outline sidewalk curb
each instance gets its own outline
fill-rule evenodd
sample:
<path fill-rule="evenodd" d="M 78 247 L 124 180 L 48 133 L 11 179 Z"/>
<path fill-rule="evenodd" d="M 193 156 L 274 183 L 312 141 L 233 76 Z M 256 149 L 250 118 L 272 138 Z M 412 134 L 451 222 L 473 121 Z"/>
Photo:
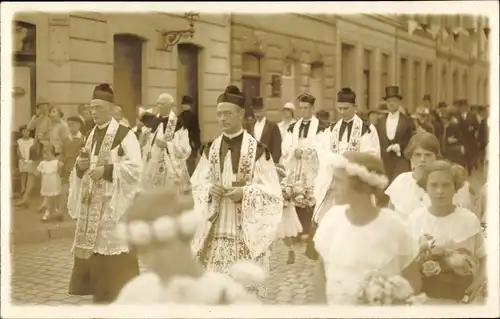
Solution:
<path fill-rule="evenodd" d="M 66 223 L 59 225 L 54 225 L 53 227 L 47 228 L 44 227 L 35 229 L 23 230 L 12 232 L 10 235 L 12 245 L 21 244 L 37 243 L 54 239 L 66 238 L 69 237 L 74 236 L 76 225 L 75 223 Z"/>

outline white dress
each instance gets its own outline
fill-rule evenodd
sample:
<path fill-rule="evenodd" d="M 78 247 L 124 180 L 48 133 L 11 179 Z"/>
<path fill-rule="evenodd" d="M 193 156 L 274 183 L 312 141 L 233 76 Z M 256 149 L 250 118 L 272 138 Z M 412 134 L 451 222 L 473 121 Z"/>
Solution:
<path fill-rule="evenodd" d="M 399 174 L 388 187 L 384 193 L 389 197 L 391 202 L 394 206 L 394 210 L 405 220 L 407 219 L 409 214 L 410 214 L 419 207 L 425 207 L 430 204 L 430 200 L 424 189 L 419 186 L 413 177 L 412 172 L 407 172 Z M 471 209 L 472 203 L 469 190 L 466 183 L 455 195 L 453 198 L 453 203 L 458 206 Z"/>
<path fill-rule="evenodd" d="M 411 237 L 409 232 L 399 217 L 394 211 L 387 209 L 382 209 L 376 219 L 364 226 L 353 225 L 347 218 L 346 213 L 348 206 L 335 206 L 326 213 L 318 227 L 314 239 L 315 247 L 324 263 L 326 282 L 326 298 L 328 304 L 357 305 L 360 286 L 371 272 L 377 271 L 386 276 L 399 275 L 404 268 L 413 260 L 416 255 Z"/>
<path fill-rule="evenodd" d="M 419 239 L 425 234 L 433 237 L 435 241 L 435 245 L 447 249 L 465 248 L 479 259 L 485 256 L 486 252 L 484 244 L 484 239 L 480 222 L 476 215 L 465 208 L 457 207 L 455 211 L 447 216 L 439 217 L 431 214 L 426 207 L 421 207 L 411 213 L 408 219 L 408 226 L 414 239 L 414 245 L 418 246 Z M 443 304 L 448 301 L 444 299 L 431 299 L 429 303 Z M 482 302 L 479 296 L 475 301 Z"/>
<path fill-rule="evenodd" d="M 56 159 L 49 161 L 44 161 L 46 160 L 41 161 L 38 167 L 38 171 L 40 172 L 42 177 L 41 180 L 41 195 L 48 197 L 56 196 L 60 195 L 61 191 L 61 180 L 60 176 L 58 172 L 59 166 L 59 161 Z"/>
<path fill-rule="evenodd" d="M 303 229 L 294 206 L 290 204 L 283 208 L 283 212 L 281 221 L 278 227 L 277 234 L 277 238 L 281 238 L 294 237 L 301 233 Z"/>

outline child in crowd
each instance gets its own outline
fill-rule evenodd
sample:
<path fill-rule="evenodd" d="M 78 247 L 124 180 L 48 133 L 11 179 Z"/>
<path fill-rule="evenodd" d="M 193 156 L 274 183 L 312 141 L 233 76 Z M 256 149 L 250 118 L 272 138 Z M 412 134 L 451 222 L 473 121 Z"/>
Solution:
<path fill-rule="evenodd" d="M 454 163 L 452 165 L 452 169 L 459 180 L 459 181 L 462 186 L 460 189 L 458 189 L 455 195 L 455 202 L 457 206 L 465 208 L 470 211 L 474 212 L 475 210 L 474 204 L 475 192 L 471 185 L 467 180 L 468 174 L 467 170 L 462 166 L 458 164 Z"/>
<path fill-rule="evenodd" d="M 84 145 L 84 137 L 81 131 L 83 123 L 82 119 L 77 116 L 72 116 L 67 119 L 70 133 L 62 142 L 61 153 L 59 158 L 60 160 L 59 164 L 60 168 L 59 172 L 61 177 L 62 186 L 59 207 L 61 216 L 65 216 L 67 212 L 67 203 L 69 187 L 69 177 L 81 149 Z"/>
<path fill-rule="evenodd" d="M 117 231 L 121 238 L 127 241 L 136 248 L 139 258 L 149 270 L 134 278 L 124 286 L 114 304 L 213 304 L 258 303 L 256 296 L 250 293 L 244 288 L 248 285 L 254 285 L 258 282 L 262 282 L 265 278 L 264 270 L 250 261 L 243 261 L 234 265 L 228 275 L 204 270 L 196 261 L 191 252 L 191 241 L 196 230 L 203 221 L 200 214 L 193 210 L 193 199 L 190 191 L 180 190 L 174 184 L 170 187 L 139 194 L 125 215 L 125 219 L 118 227 Z"/>
<path fill-rule="evenodd" d="M 46 144 L 43 149 L 43 159 L 38 166 L 38 170 L 41 175 L 41 194 L 44 198 L 44 202 L 46 206 L 45 212 L 42 218 L 43 223 L 50 220 L 55 220 L 62 221 L 62 215 L 60 215 L 58 210 L 59 198 L 61 194 L 61 179 L 58 172 L 59 168 L 59 160 L 56 158 L 54 145 Z"/>
<path fill-rule="evenodd" d="M 30 135 L 30 131 L 28 130 L 26 125 L 22 125 L 19 130 L 21 137 L 17 140 L 19 164 L 19 168 L 21 183 L 21 196 L 27 191 L 28 179 L 33 179 L 32 172 L 32 166 L 29 157 L 30 148 L 34 145 L 34 139 Z M 31 180 L 30 183 L 34 183 Z"/>

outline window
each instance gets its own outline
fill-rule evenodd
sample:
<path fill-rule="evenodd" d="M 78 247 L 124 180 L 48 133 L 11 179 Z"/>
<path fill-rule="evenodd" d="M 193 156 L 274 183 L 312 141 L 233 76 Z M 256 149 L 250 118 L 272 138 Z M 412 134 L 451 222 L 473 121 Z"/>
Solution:
<path fill-rule="evenodd" d="M 468 92 L 469 88 L 468 81 L 468 76 L 466 72 L 464 72 L 462 79 L 462 94 L 463 98 L 468 99 Z"/>
<path fill-rule="evenodd" d="M 289 59 L 285 59 L 284 64 L 282 78 L 282 104 L 289 102 L 295 102 L 296 96 L 297 96 L 295 88 L 296 87 L 295 83 L 295 61 Z"/>
<path fill-rule="evenodd" d="M 323 105 L 322 106 L 323 100 L 323 86 L 324 80 L 323 82 L 324 77 L 323 72 L 323 65 L 318 63 L 318 64 L 311 64 L 310 82 L 310 86 L 309 90 L 312 95 L 316 98 L 315 107 L 316 111 L 322 109 Z"/>
<path fill-rule="evenodd" d="M 353 78 L 353 74 L 352 70 L 354 69 L 353 64 L 353 56 L 354 46 L 342 42 L 341 51 L 341 87 L 351 87 L 355 83 Z"/>
<path fill-rule="evenodd" d="M 447 78 L 447 72 L 445 67 L 444 66 L 441 72 L 440 87 L 441 87 L 440 92 L 441 93 L 440 97 L 440 101 L 444 101 L 448 100 L 448 96 L 447 83 L 448 79 Z"/>
<path fill-rule="evenodd" d="M 369 104 L 370 106 L 369 100 L 370 102 L 370 72 L 369 70 L 365 70 L 363 71 L 364 81 L 364 96 L 365 110 L 369 110 L 370 109 Z"/>
<path fill-rule="evenodd" d="M 413 71 L 413 86 L 412 84 L 413 92 L 413 101 L 414 99 L 413 106 L 415 108 L 421 104 L 421 98 L 422 100 L 421 91 L 421 66 L 420 62 L 416 61 L 414 62 Z"/>
<path fill-rule="evenodd" d="M 433 92 L 434 86 L 433 66 L 431 64 L 427 64 L 426 67 L 426 71 L 425 90 L 425 94 L 430 94 Z"/>
<path fill-rule="evenodd" d="M 400 82 L 399 87 L 400 85 L 400 94 L 402 95 L 403 99 L 403 100 L 407 100 L 407 91 L 408 93 L 407 86 L 407 68 L 408 62 L 407 64 L 407 59 L 403 58 L 402 58 L 400 62 Z"/>
<path fill-rule="evenodd" d="M 460 98 L 460 94 L 459 86 L 458 75 L 456 71 L 454 71 L 452 77 L 452 85 L 453 83 L 452 90 L 453 94 L 452 95 L 452 99 L 455 100 Z"/>

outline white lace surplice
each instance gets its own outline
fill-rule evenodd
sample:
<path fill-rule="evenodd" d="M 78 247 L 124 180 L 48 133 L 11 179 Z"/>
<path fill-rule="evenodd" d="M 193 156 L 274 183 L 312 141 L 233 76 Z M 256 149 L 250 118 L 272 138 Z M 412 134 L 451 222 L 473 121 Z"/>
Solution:
<path fill-rule="evenodd" d="M 412 212 L 408 219 L 408 226 L 412 233 L 414 240 L 414 245 L 418 245 L 418 239 L 425 234 L 431 235 L 435 240 L 436 246 L 453 249 L 458 248 L 464 248 L 468 250 L 478 258 L 484 257 L 485 253 L 484 241 L 479 220 L 475 214 L 465 208 L 457 207 L 455 212 L 443 217 L 437 217 L 431 214 L 426 207 L 422 207 Z"/>
<path fill-rule="evenodd" d="M 417 256 L 409 232 L 395 212 L 387 209 L 382 210 L 377 218 L 367 225 L 363 226 L 356 226 L 350 223 L 346 216 L 346 210 L 348 206 L 334 206 L 323 218 L 314 237 L 315 247 L 323 260 L 325 268 L 327 304 L 335 304 L 352 305 L 357 304 L 357 298 L 360 286 L 369 273 L 376 271 L 386 275 L 397 275 Z"/>
<path fill-rule="evenodd" d="M 430 200 L 425 190 L 419 186 L 413 177 L 412 172 L 405 172 L 398 175 L 385 191 L 385 195 L 389 196 L 391 202 L 394 206 L 394 209 L 405 221 L 408 217 L 408 215 L 418 208 L 423 207 L 428 207 L 430 204 Z M 453 198 L 453 203 L 460 207 L 471 209 L 472 205 L 471 196 L 469 191 L 462 188 L 457 192 Z"/>

